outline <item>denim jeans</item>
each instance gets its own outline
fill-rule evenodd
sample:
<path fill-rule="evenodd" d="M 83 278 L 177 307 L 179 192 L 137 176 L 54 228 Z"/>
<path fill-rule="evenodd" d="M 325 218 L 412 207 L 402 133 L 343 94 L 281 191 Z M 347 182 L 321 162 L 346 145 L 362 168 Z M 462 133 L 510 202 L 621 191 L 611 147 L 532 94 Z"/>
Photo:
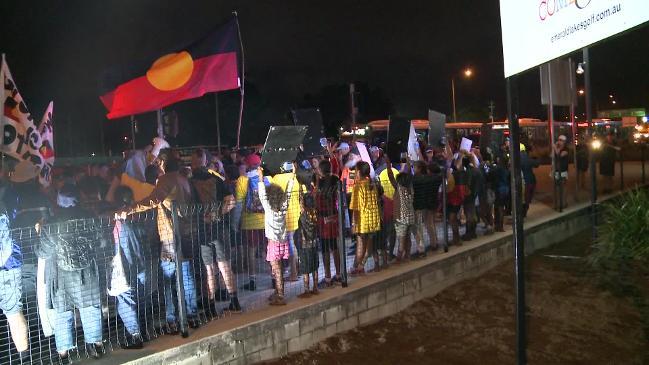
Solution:
<path fill-rule="evenodd" d="M 73 335 L 74 311 L 70 310 L 65 312 L 57 313 L 54 331 L 57 351 L 62 352 L 69 350 L 76 347 L 76 341 Z M 78 308 L 80 315 L 85 341 L 87 343 L 98 343 L 102 341 L 102 315 L 100 306 L 90 306 L 83 308 Z"/>
<path fill-rule="evenodd" d="M 132 288 L 125 292 L 118 295 L 117 298 L 117 311 L 125 327 L 130 335 L 141 334 L 138 318 L 138 313 L 137 306 L 139 299 L 144 299 L 139 297 L 144 297 L 140 294 L 138 297 L 138 292 L 144 291 L 143 285 L 146 283 L 146 278 L 145 273 L 138 273 L 138 288 Z"/>
<path fill-rule="evenodd" d="M 164 290 L 166 317 L 167 322 L 176 322 L 175 306 L 172 279 L 175 279 L 176 264 L 172 261 L 161 261 L 161 266 L 164 278 L 165 287 Z M 195 286 L 192 267 L 190 261 L 184 261 L 182 264 L 183 278 L 185 302 L 188 317 L 196 316 L 198 311 L 197 306 L 197 300 L 195 290 Z"/>

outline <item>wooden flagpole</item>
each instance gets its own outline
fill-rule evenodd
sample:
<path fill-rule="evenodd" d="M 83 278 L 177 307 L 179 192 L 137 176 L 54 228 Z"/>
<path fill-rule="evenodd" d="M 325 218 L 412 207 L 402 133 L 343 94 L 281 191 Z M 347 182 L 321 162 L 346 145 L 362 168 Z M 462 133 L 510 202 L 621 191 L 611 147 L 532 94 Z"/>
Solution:
<path fill-rule="evenodd" d="M 0 121 L 0 130 L 2 133 L 0 140 L 0 150 L 1 154 L 0 159 L 1 157 L 0 167 L 4 172 L 4 163 L 5 159 L 4 148 L 4 137 L 5 119 L 3 115 Z M 3 85 L 3 100 L 4 98 L 4 92 L 5 76 L 4 71 L 5 59 L 5 55 L 6 54 L 2 53 L 2 63 L 0 67 L 0 79 Z M 4 104 L 4 99 L 3 102 Z"/>
<path fill-rule="evenodd" d="M 220 125 L 219 104 L 218 97 L 218 93 L 214 93 L 215 105 L 215 119 L 216 123 L 217 141 L 217 146 L 218 152 L 220 155 L 221 149 L 221 140 Z"/>

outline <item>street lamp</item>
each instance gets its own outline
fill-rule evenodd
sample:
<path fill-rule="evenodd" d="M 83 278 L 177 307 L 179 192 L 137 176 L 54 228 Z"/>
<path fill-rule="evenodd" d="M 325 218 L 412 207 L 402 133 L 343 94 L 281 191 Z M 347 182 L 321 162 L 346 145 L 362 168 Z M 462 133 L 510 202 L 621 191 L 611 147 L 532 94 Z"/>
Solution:
<path fill-rule="evenodd" d="M 452 96 L 453 116 L 453 122 L 457 122 L 456 108 L 455 87 L 455 77 L 452 77 L 451 81 L 452 91 Z M 467 67 L 463 72 L 464 77 L 468 79 L 469 77 L 470 79 L 473 74 L 473 70 L 471 68 Z"/>

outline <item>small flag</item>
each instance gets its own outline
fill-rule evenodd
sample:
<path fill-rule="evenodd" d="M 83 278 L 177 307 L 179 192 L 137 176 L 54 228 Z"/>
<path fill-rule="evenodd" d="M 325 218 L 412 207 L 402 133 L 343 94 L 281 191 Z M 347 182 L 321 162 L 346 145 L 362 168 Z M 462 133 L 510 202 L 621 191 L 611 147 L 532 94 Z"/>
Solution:
<path fill-rule="evenodd" d="M 39 152 L 43 160 L 43 163 L 41 168 L 41 172 L 39 176 L 40 183 L 45 186 L 49 186 L 51 179 L 51 171 L 53 167 L 55 157 L 52 120 L 53 110 L 53 101 L 51 101 L 48 106 L 39 126 L 39 132 L 41 136 L 41 145 L 39 149 Z"/>
<path fill-rule="evenodd" d="M 156 110 L 183 100 L 199 97 L 206 93 L 240 88 L 238 59 L 239 47 L 238 25 L 236 18 L 234 18 L 192 45 L 152 59 L 145 65 L 131 67 L 129 71 L 119 73 L 109 72 L 104 80 L 105 92 L 99 97 L 109 112 L 106 116 L 110 119 Z"/>

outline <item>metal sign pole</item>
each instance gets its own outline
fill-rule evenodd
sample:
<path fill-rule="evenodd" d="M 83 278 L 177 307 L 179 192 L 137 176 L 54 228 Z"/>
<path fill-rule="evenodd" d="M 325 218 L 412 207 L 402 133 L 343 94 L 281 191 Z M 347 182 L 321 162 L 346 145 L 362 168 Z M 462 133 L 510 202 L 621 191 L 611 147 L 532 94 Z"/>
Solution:
<path fill-rule="evenodd" d="M 583 62 L 585 66 L 584 72 L 585 92 L 585 104 L 590 140 L 592 141 L 594 137 L 594 133 L 593 126 L 591 109 L 592 97 L 590 75 L 589 49 L 586 47 L 582 49 L 583 57 Z M 590 163 L 591 195 L 591 214 L 592 234 L 593 242 L 597 237 L 597 185 L 596 166 L 594 157 L 595 157 L 592 146 L 590 146 Z"/>
<path fill-rule="evenodd" d="M 442 169 L 442 202 L 443 224 L 443 244 L 444 252 L 448 252 L 449 247 L 448 238 L 448 233 L 447 198 L 447 174 L 448 172 L 447 161 L 444 161 L 444 166 Z"/>
<path fill-rule="evenodd" d="M 218 93 L 214 93 L 215 103 L 215 119 L 216 123 L 217 141 L 217 146 L 218 152 L 220 155 L 221 151 L 221 140 L 220 125 L 219 104 L 218 97 Z"/>
<path fill-rule="evenodd" d="M 524 254 L 524 236 L 522 211 L 522 188 L 521 165 L 519 137 L 520 137 L 520 130 L 518 116 L 512 109 L 512 87 L 516 87 L 512 78 L 506 78 L 506 83 L 508 118 L 511 142 L 511 184 L 513 228 L 513 240 L 515 255 L 516 310 L 516 356 L 518 365 L 522 365 L 526 364 L 526 327 L 525 307 Z"/>

